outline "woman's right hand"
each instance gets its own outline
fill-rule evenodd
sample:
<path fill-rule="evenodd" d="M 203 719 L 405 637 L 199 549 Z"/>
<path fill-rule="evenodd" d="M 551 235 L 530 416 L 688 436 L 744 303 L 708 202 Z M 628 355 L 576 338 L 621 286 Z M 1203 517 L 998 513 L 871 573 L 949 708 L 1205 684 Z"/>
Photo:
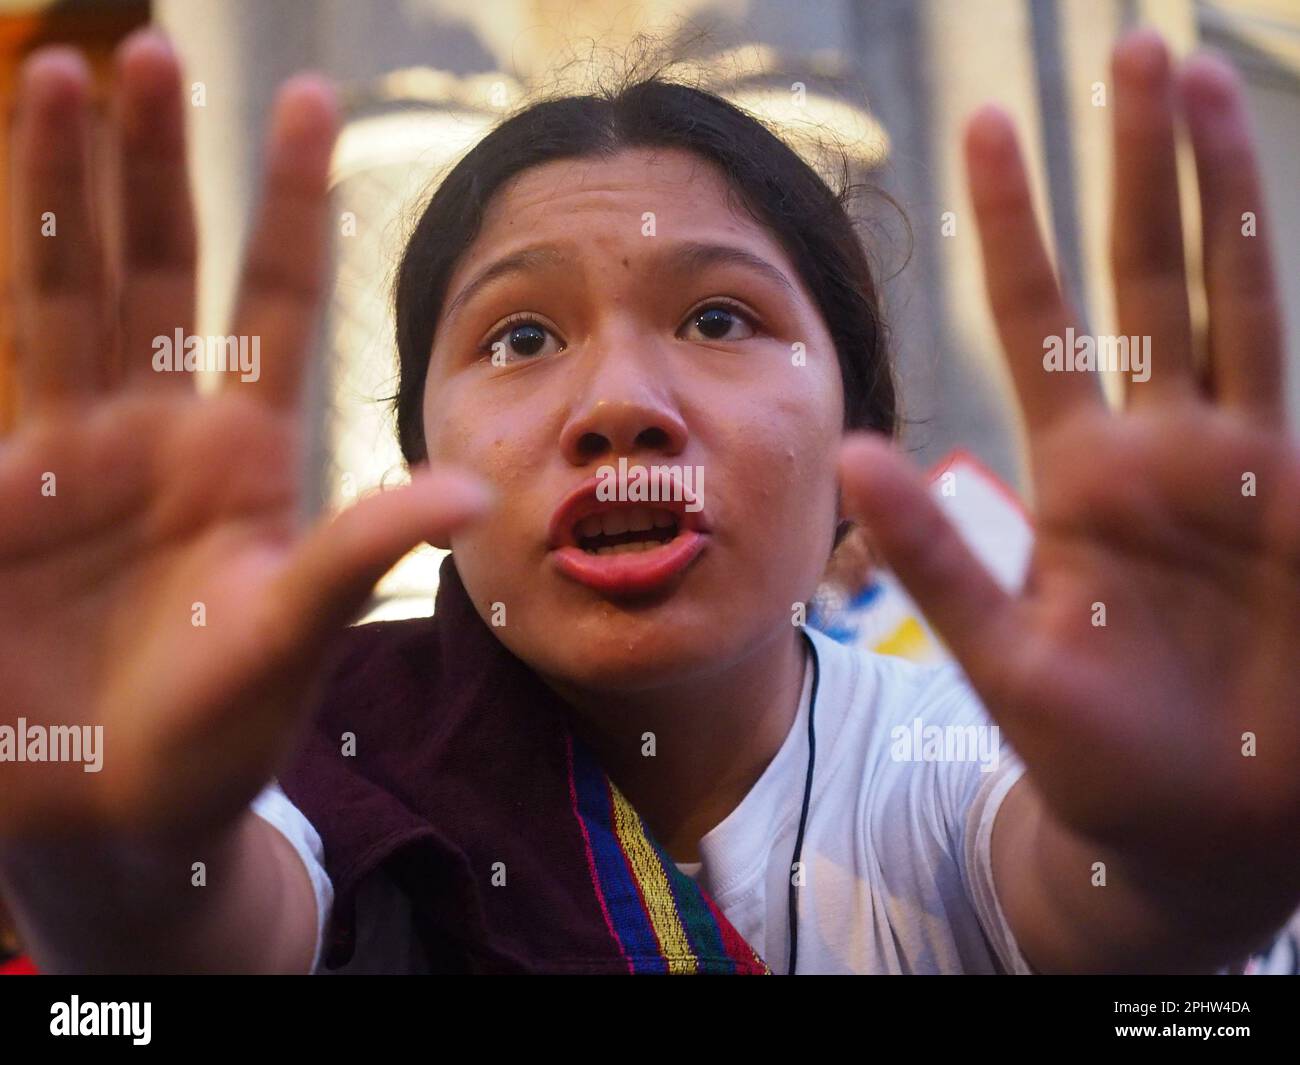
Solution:
<path fill-rule="evenodd" d="M 337 119 L 330 89 L 316 78 L 301 76 L 283 86 L 271 118 L 262 201 L 243 271 L 231 334 L 260 340 L 260 374 L 255 382 L 226 372 L 219 392 L 200 397 L 192 374 L 155 371 L 153 338 L 192 334 L 196 243 L 185 164 L 181 75 L 168 43 L 155 31 L 141 31 L 119 48 L 113 93 L 114 193 L 90 170 L 90 78 L 83 58 L 66 48 L 43 49 L 24 68 L 13 135 L 15 197 L 9 225 L 14 244 L 19 417 L 0 445 L 0 727 L 103 726 L 100 772 L 76 763 L 0 761 L 0 842 L 75 834 L 184 837 L 230 825 L 272 774 L 293 741 L 330 639 L 361 609 L 378 578 L 407 550 L 483 513 L 489 493 L 470 476 L 450 470 L 423 473 L 409 487 L 368 497 L 331 522 L 305 530 L 300 516 L 301 378 L 327 275 L 327 173 Z"/>

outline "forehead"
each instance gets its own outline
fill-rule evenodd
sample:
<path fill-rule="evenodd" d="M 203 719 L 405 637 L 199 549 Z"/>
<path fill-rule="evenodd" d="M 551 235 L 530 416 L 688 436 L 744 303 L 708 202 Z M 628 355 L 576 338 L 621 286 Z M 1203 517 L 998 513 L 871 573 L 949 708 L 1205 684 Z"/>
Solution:
<path fill-rule="evenodd" d="M 603 204 L 615 207 L 626 207 L 631 199 L 672 196 L 675 205 L 688 208 L 692 202 L 720 207 L 726 199 L 726 182 L 717 166 L 707 159 L 681 149 L 639 147 L 623 149 L 611 155 L 553 160 L 523 171 L 507 182 L 492 204 L 489 213 L 543 207 L 550 201 L 568 199 L 586 204 L 594 209 Z M 685 204 L 677 204 L 677 200 L 687 188 L 694 193 Z"/>
<path fill-rule="evenodd" d="M 628 148 L 608 157 L 555 160 L 526 170 L 507 183 L 490 201 L 480 232 L 455 272 L 461 278 L 483 263 L 517 248 L 547 239 L 576 244 L 578 250 L 596 254 L 625 254 L 645 247 L 644 241 L 658 235 L 669 240 L 719 238 L 791 267 L 776 237 L 747 212 L 716 164 L 681 149 Z"/>

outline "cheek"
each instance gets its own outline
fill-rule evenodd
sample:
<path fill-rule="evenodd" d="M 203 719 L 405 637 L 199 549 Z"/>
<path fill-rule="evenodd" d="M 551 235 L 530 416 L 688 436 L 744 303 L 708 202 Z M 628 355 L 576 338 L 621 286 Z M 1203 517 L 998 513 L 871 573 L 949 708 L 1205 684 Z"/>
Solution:
<path fill-rule="evenodd" d="M 428 456 L 431 463 L 451 463 L 467 467 L 504 491 L 525 478 L 527 467 L 526 456 L 535 452 L 528 438 L 529 428 L 516 411 L 507 411 L 499 404 L 484 401 L 470 389 L 457 387 L 456 383 L 444 383 L 427 388 L 423 412 Z"/>
<path fill-rule="evenodd" d="M 528 420 L 526 412 L 482 399 L 469 389 L 459 389 L 452 385 L 426 395 L 424 424 L 430 462 L 451 463 L 471 470 L 494 486 L 500 495 L 498 505 L 490 519 L 458 531 L 447 545 L 456 553 L 461 576 L 477 601 L 484 595 L 501 598 L 503 584 L 513 586 L 515 574 L 521 567 L 536 563 L 528 549 L 541 543 L 537 515 L 531 512 L 531 491 L 537 480 L 537 463 L 546 450 L 537 438 L 538 426 Z"/>
<path fill-rule="evenodd" d="M 836 455 L 841 438 L 842 400 L 837 378 L 832 382 L 823 373 L 815 377 L 773 394 L 742 431 L 743 441 L 736 441 L 745 457 L 744 474 L 751 497 L 759 508 L 778 507 L 788 521 L 819 523 L 827 518 L 823 505 L 834 498 L 836 483 Z"/>
<path fill-rule="evenodd" d="M 773 547 L 786 558 L 817 551 L 824 534 L 828 534 L 835 520 L 836 482 L 835 460 L 837 437 L 818 427 L 809 428 L 796 424 L 789 425 L 783 434 L 778 421 L 768 425 L 769 438 L 760 445 L 746 445 L 744 465 L 737 475 L 735 498 L 745 509 L 744 526 L 762 532 L 755 545 L 764 550 Z"/>
<path fill-rule="evenodd" d="M 841 436 L 842 400 L 838 382 L 819 377 L 768 394 L 728 428 L 716 454 L 731 456 L 726 473 L 719 471 L 730 483 L 717 485 L 719 500 L 727 508 L 719 517 L 738 532 L 734 547 L 756 595 L 770 595 L 784 603 L 808 595 L 828 560 L 837 518 L 837 486 L 836 459 Z"/>

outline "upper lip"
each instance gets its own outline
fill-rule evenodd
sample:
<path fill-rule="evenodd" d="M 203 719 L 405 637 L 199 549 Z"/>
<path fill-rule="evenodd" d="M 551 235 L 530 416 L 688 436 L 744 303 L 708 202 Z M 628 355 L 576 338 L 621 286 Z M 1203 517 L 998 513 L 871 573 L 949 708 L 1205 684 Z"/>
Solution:
<path fill-rule="evenodd" d="M 705 509 L 687 510 L 687 504 L 696 502 L 674 471 L 672 475 L 673 495 L 683 498 L 642 502 L 602 500 L 597 497 L 597 488 L 600 482 L 594 475 L 578 485 L 563 498 L 553 514 L 549 524 L 547 541 L 548 549 L 578 545 L 576 530 L 577 524 L 590 515 L 621 508 L 644 508 L 666 510 L 677 518 L 679 530 L 691 530 L 704 533 L 710 531 Z"/>

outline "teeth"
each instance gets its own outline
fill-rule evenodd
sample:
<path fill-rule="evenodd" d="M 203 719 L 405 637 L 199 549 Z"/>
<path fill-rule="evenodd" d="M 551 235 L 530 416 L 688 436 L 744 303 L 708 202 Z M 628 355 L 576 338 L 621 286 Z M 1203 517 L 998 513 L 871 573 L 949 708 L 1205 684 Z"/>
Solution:
<path fill-rule="evenodd" d="M 607 535 L 616 535 L 629 531 L 629 512 L 625 509 L 619 508 L 603 512 L 598 516 L 601 523 L 601 531 Z"/>
<path fill-rule="evenodd" d="M 613 536 L 629 532 L 640 532 L 673 527 L 678 524 L 677 518 L 669 511 L 659 508 L 636 506 L 615 508 L 585 517 L 575 525 L 575 534 L 578 539 L 588 539 L 603 535 Z"/>
<path fill-rule="evenodd" d="M 633 541 L 617 545 L 605 546 L 596 549 L 595 554 L 602 555 L 609 555 L 635 553 L 653 549 L 660 546 L 657 542 L 639 541 Z"/>
<path fill-rule="evenodd" d="M 619 544 L 587 547 L 588 553 L 605 555 L 633 553 L 660 548 L 671 538 L 671 534 L 664 535 L 660 530 L 677 528 L 678 518 L 669 510 L 642 506 L 614 508 L 587 516 L 575 524 L 574 533 L 578 541 L 596 540 L 602 536 L 611 537 L 642 533 L 649 534 L 642 538 Z"/>

